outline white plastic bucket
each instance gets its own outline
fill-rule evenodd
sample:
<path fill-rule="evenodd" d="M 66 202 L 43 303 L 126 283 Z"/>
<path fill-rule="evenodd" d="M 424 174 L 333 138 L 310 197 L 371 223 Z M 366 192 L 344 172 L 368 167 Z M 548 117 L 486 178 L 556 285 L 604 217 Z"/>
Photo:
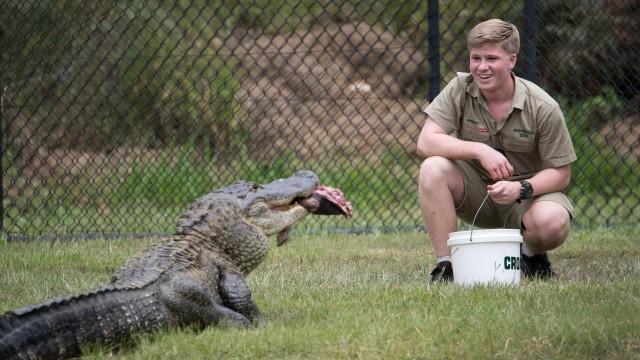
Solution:
<path fill-rule="evenodd" d="M 495 284 L 518 285 L 520 281 L 520 246 L 523 240 L 519 229 L 487 229 L 483 230 L 462 231 L 450 233 L 447 243 L 451 250 L 451 259 L 454 276 L 454 283 L 469 286 L 479 284 Z"/>

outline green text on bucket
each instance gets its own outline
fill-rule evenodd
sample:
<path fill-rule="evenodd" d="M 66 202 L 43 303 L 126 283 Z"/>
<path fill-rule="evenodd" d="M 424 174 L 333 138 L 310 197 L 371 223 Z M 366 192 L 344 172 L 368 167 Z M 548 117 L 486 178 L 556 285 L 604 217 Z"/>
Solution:
<path fill-rule="evenodd" d="M 507 270 L 520 270 L 520 257 L 516 257 L 506 256 L 504 258 L 504 268 Z"/>

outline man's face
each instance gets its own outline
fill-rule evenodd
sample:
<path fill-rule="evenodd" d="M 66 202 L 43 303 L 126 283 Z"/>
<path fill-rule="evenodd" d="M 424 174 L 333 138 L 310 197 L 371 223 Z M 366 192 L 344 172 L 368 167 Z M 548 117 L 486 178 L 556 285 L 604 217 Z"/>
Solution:
<path fill-rule="evenodd" d="M 493 92 L 498 91 L 509 84 L 511 80 L 510 72 L 515 65 L 516 59 L 516 54 L 508 54 L 499 44 L 486 44 L 479 47 L 470 49 L 470 71 L 474 80 L 478 85 L 481 91 L 486 92 Z"/>

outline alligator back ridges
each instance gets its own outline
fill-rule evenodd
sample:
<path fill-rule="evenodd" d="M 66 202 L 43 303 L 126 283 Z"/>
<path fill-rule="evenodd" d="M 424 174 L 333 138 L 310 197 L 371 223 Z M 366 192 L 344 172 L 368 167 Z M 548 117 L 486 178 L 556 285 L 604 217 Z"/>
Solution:
<path fill-rule="evenodd" d="M 136 332 L 153 330 L 167 325 L 168 313 L 164 305 L 158 303 L 157 296 L 145 289 L 114 289 L 106 288 L 83 295 L 60 299 L 0 315 L 0 359 L 64 358 L 80 356 L 80 344 L 116 344 L 120 339 L 125 338 Z"/>

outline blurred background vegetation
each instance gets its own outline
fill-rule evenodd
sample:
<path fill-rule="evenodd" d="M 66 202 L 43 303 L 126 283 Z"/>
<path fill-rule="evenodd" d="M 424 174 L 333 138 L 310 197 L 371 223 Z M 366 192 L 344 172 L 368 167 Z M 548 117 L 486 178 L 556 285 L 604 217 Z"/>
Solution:
<path fill-rule="evenodd" d="M 178 215 L 195 197 L 239 179 L 267 182 L 305 167 L 318 173 L 324 183 L 341 188 L 354 203 L 355 215 L 351 221 L 321 218 L 308 221 L 301 231 L 393 231 L 422 228 L 416 193 L 418 163 L 414 143 L 424 119 L 421 110 L 427 104 L 430 70 L 428 1 L 344 0 L 140 1 L 7 0 L 0 11 L 0 87 L 2 99 L 2 226 L 8 237 L 67 236 L 172 232 Z M 535 1 L 535 19 L 524 13 L 525 1 L 488 3 L 471 0 L 440 2 L 438 11 L 441 87 L 457 72 L 467 70 L 466 33 L 476 23 L 496 16 L 515 23 L 523 32 L 534 31 L 536 51 L 536 81 L 561 103 L 579 158 L 573 167 L 573 181 L 568 193 L 576 205 L 576 223 L 581 226 L 637 226 L 640 213 L 640 188 L 638 172 L 640 125 L 640 46 L 640 5 L 632 1 Z M 522 76 L 528 71 L 523 52 L 516 73 Z"/>

